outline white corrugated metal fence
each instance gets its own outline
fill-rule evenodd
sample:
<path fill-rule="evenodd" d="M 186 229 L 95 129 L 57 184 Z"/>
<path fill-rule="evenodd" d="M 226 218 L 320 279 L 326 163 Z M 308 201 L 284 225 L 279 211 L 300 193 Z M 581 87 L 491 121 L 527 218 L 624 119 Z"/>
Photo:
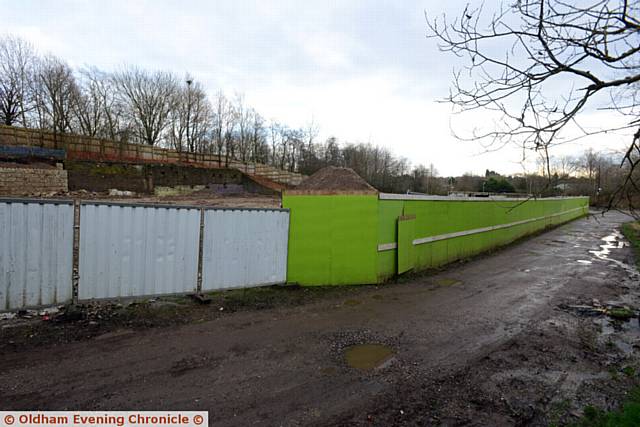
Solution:
<path fill-rule="evenodd" d="M 289 212 L 284 210 L 206 209 L 204 215 L 203 266 L 202 275 L 202 290 L 210 290 L 246 287 L 282 283 L 286 282 L 287 253 L 289 221 Z"/>
<path fill-rule="evenodd" d="M 81 300 L 183 293 L 284 283 L 286 278 L 289 212 L 283 209 L 208 209 L 163 205 L 143 205 L 97 202 L 82 202 L 79 207 L 79 246 L 76 259 L 73 252 L 74 230 L 74 206 L 72 201 L 55 202 L 25 199 L 0 199 L 0 311 L 70 302 L 74 294 L 72 276 L 74 261 L 78 267 L 77 299 Z M 202 281 L 198 283 L 198 268 L 202 268 Z"/>
<path fill-rule="evenodd" d="M 57 203 L 32 201 L 0 200 L 0 311 L 16 309 L 31 306 L 47 305 L 70 302 L 72 296 L 73 213 L 74 209 L 71 203 Z"/>
<path fill-rule="evenodd" d="M 200 213 L 199 209 L 164 207 L 82 203 L 80 215 L 79 299 L 124 297 L 191 292 L 196 291 L 198 258 Z"/>

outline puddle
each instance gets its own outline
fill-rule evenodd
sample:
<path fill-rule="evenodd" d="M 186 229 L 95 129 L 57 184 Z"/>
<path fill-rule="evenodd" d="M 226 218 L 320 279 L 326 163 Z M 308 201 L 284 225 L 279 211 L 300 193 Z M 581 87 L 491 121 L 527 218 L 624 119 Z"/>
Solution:
<path fill-rule="evenodd" d="M 577 260 L 578 263 L 588 265 L 588 264 L 592 264 L 592 261 L 586 260 Z"/>
<path fill-rule="evenodd" d="M 628 245 L 623 239 L 624 239 L 623 235 L 619 231 L 615 230 L 611 234 L 601 239 L 606 244 L 600 245 L 600 250 L 590 250 L 589 252 L 597 258 L 604 261 L 611 262 L 619 266 L 633 277 L 638 275 L 637 269 L 625 263 L 609 257 L 613 249 L 621 249 Z"/>
<path fill-rule="evenodd" d="M 393 355 L 393 350 L 388 346 L 380 344 L 362 344 L 349 347 L 345 350 L 345 358 L 346 362 L 350 367 L 362 370 L 371 370 L 377 368 L 390 359 Z"/>
<path fill-rule="evenodd" d="M 361 301 L 353 299 L 349 299 L 349 300 L 344 301 L 343 305 L 348 306 L 355 306 L 361 304 Z"/>
<path fill-rule="evenodd" d="M 464 283 L 463 282 L 459 280 L 450 278 L 442 278 L 436 280 L 436 283 L 441 286 L 451 286 L 456 285 Z"/>
<path fill-rule="evenodd" d="M 383 295 L 377 294 L 376 294 L 372 296 L 372 299 L 378 300 L 382 300 L 384 299 Z"/>

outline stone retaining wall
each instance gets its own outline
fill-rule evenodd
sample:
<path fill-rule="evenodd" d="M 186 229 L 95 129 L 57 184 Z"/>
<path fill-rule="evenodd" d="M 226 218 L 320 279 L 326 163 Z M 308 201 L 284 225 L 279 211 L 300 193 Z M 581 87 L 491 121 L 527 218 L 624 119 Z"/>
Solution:
<path fill-rule="evenodd" d="M 42 168 L 10 168 L 0 167 L 0 196 L 12 196 L 43 195 L 49 193 L 65 192 L 68 191 L 68 184 L 67 171 L 63 170 L 61 164 L 59 167 L 50 169 Z"/>

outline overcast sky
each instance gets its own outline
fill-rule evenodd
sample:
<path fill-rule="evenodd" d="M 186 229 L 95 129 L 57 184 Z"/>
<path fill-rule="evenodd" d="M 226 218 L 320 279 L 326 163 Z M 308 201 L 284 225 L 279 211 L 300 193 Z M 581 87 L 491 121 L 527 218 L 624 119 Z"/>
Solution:
<path fill-rule="evenodd" d="M 388 147 L 397 155 L 408 158 L 413 165 L 433 163 L 443 177 L 470 172 L 482 173 L 487 168 L 506 173 L 522 172 L 521 151 L 511 147 L 487 155 L 478 143 L 462 143 L 452 136 L 451 127 L 461 132 L 487 122 L 487 115 L 453 116 L 449 105 L 437 102 L 447 95 L 453 68 L 458 65 L 453 57 L 438 51 L 435 41 L 426 37 L 425 10 L 431 15 L 459 13 L 468 1 L 364 0 L 292 0 L 164 1 L 0 0 L 0 33 L 19 35 L 30 41 L 42 53 L 51 52 L 75 67 L 92 65 L 109 71 L 130 64 L 182 74 L 188 72 L 204 84 L 211 95 L 221 89 L 231 96 L 238 92 L 266 118 L 278 120 L 292 126 L 303 126 L 312 119 L 319 125 L 322 138 L 333 135 L 341 141 L 368 142 Z M 590 141 L 610 149 L 623 148 L 628 139 L 611 136 Z M 588 122 L 594 126 L 608 119 L 601 113 L 593 113 Z M 578 153 L 580 146 L 563 146 L 557 153 Z"/>

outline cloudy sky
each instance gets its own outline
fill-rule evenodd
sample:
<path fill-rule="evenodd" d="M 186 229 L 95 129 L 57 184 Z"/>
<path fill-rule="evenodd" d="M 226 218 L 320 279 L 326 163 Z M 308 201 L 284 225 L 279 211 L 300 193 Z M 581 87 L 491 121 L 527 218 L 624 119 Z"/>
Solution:
<path fill-rule="evenodd" d="M 461 142 L 452 136 L 452 128 L 461 134 L 487 122 L 488 116 L 482 113 L 466 116 L 451 115 L 451 106 L 438 101 L 447 95 L 453 69 L 458 65 L 453 57 L 438 51 L 435 40 L 426 38 L 425 10 L 429 15 L 459 14 L 467 1 L 398 0 L 223 0 L 202 1 L 120 0 L 101 1 L 77 0 L 0 0 L 0 33 L 19 35 L 32 42 L 41 53 L 50 52 L 63 58 L 76 68 L 91 65 L 110 70 L 129 64 L 183 74 L 188 72 L 204 84 L 211 94 L 221 89 L 229 95 L 239 93 L 266 118 L 279 120 L 291 126 L 303 126 L 312 119 L 319 125 L 322 137 L 334 135 L 342 141 L 368 142 L 389 147 L 396 154 L 408 158 L 413 165 L 433 163 L 443 176 L 472 172 L 481 173 L 487 168 L 507 173 L 522 172 L 522 152 L 514 147 L 488 153 L 477 143 Z M 610 136 L 588 142 L 612 150 L 624 147 L 625 138 Z M 603 114 L 594 112 L 588 121 L 593 125 L 609 119 Z M 558 153 L 578 153 L 579 145 L 562 146 Z M 534 167 L 531 161 L 524 165 L 531 171 Z"/>

